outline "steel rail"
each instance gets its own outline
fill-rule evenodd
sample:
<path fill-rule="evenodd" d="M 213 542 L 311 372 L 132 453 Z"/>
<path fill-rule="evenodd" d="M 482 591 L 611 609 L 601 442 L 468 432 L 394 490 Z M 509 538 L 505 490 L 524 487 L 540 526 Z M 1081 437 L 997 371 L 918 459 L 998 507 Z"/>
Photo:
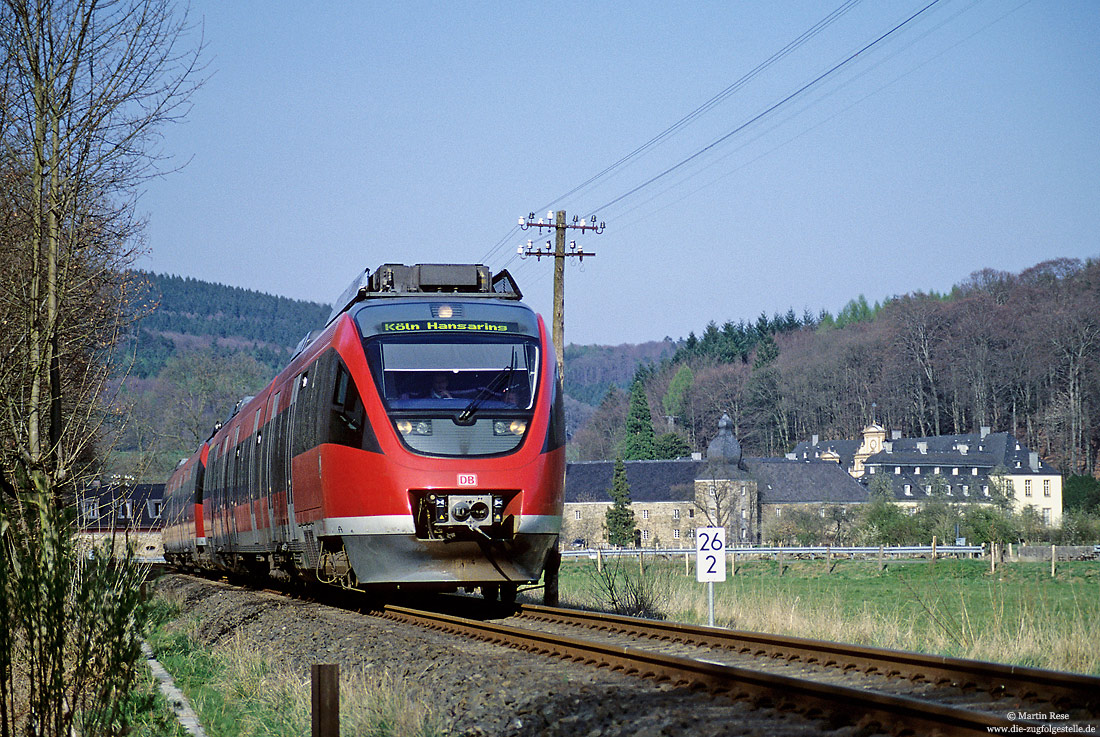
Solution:
<path fill-rule="evenodd" d="M 603 665 L 627 674 L 667 681 L 678 687 L 702 688 L 738 699 L 751 699 L 759 704 L 798 711 L 810 718 L 826 718 L 833 722 L 855 723 L 863 727 L 878 726 L 895 734 L 903 734 L 988 735 L 991 727 L 1038 726 L 1029 722 L 1013 722 L 998 716 L 914 699 L 787 676 L 765 673 L 745 668 L 669 655 L 437 613 L 387 605 L 382 609 L 381 616 L 500 644 L 531 652 L 559 657 L 592 665 Z"/>
<path fill-rule="evenodd" d="M 826 666 L 857 669 L 890 677 L 895 676 L 964 688 L 980 688 L 994 695 L 1011 695 L 1025 699 L 1037 699 L 1072 708 L 1100 709 L 1100 677 L 1035 668 L 795 637 L 726 629 L 524 604 L 519 608 L 518 616 L 549 622 L 563 623 L 643 637 L 716 647 L 739 652 Z"/>

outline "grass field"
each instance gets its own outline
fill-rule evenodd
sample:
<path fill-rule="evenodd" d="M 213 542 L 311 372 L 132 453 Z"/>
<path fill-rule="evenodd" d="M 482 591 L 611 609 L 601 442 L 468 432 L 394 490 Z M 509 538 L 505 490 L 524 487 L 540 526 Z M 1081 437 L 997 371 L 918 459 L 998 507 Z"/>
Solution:
<path fill-rule="evenodd" d="M 1094 674 L 1100 674 L 1100 562 L 1059 562 L 1056 577 L 1050 578 L 1050 563 L 1005 563 L 991 574 L 988 560 L 889 561 L 885 571 L 879 572 L 877 560 L 837 560 L 830 571 L 827 561 L 784 560 L 782 576 L 775 560 L 740 561 L 735 575 L 715 585 L 715 620 L 719 626 L 864 644 Z M 645 596 L 652 600 L 653 608 L 672 621 L 707 623 L 707 586 L 696 582 L 693 559 L 687 576 L 683 556 L 672 560 L 655 559 L 645 563 Z M 614 608 L 607 580 L 618 575 L 617 596 L 639 576 L 637 559 L 604 560 L 605 573 L 597 576 L 595 561 L 565 561 L 561 571 L 562 604 L 608 609 Z"/>

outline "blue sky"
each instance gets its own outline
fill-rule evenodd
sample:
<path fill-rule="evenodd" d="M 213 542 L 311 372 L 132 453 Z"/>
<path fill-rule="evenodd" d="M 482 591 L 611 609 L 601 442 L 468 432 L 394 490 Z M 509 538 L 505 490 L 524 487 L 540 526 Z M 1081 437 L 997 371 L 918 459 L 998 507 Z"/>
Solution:
<path fill-rule="evenodd" d="M 929 0 L 853 3 L 828 26 L 645 155 L 569 197 L 558 198 L 637 148 L 734 83 L 841 6 L 844 0 L 813 2 L 404 3 L 194 2 L 190 12 L 204 33 L 208 75 L 185 122 L 165 128 L 162 148 L 183 169 L 150 182 L 138 206 L 147 219 L 148 253 L 138 267 L 330 303 L 361 269 L 389 262 L 484 262 L 513 271 L 531 306 L 550 316 L 552 264 L 511 258 L 534 232 L 512 232 L 519 216 L 549 207 L 606 221 L 605 233 L 576 237 L 596 257 L 567 265 L 566 341 L 611 344 L 684 337 L 712 320 L 753 320 L 762 312 L 837 310 L 861 292 L 871 301 L 916 290 L 946 290 L 979 268 L 1019 271 L 1047 258 L 1100 256 L 1100 4 L 1087 0 L 944 0 L 810 89 L 674 172 L 612 205 L 615 199 L 737 129 L 923 8 Z"/>

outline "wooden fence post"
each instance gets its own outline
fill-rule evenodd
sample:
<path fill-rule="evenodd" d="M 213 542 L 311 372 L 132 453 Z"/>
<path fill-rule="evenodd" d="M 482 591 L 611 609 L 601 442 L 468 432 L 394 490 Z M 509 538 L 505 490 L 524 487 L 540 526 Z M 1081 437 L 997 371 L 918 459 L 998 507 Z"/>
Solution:
<path fill-rule="evenodd" d="M 602 559 L 602 549 L 597 547 L 596 552 L 597 572 L 602 573 L 603 564 Z"/>
<path fill-rule="evenodd" d="M 1054 578 L 1055 576 L 1055 567 L 1057 556 L 1056 547 L 1053 543 L 1051 546 L 1051 577 Z"/>
<path fill-rule="evenodd" d="M 311 669 L 312 724 L 312 737 L 339 737 L 339 666 L 335 664 L 312 664 Z"/>
<path fill-rule="evenodd" d="M 884 546 L 880 544 L 878 554 L 878 566 L 879 572 L 883 572 L 885 568 L 884 559 Z"/>

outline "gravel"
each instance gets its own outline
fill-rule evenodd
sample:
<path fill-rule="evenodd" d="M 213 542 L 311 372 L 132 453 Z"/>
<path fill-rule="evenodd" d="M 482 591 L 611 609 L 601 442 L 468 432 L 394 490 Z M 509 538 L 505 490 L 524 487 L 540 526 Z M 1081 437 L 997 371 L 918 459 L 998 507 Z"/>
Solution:
<path fill-rule="evenodd" d="M 181 603 L 185 619 L 197 618 L 199 640 L 208 647 L 239 640 L 307 677 L 312 663 L 337 663 L 342 676 L 356 672 L 365 676 L 382 672 L 402 681 L 421 696 L 452 735 L 493 736 L 547 735 L 568 737 L 659 736 L 763 735 L 777 737 L 829 734 L 844 737 L 863 733 L 854 727 L 829 728 L 827 724 L 785 712 L 640 679 L 547 656 L 535 655 L 414 626 L 277 595 L 173 574 L 159 578 L 155 589 Z"/>

